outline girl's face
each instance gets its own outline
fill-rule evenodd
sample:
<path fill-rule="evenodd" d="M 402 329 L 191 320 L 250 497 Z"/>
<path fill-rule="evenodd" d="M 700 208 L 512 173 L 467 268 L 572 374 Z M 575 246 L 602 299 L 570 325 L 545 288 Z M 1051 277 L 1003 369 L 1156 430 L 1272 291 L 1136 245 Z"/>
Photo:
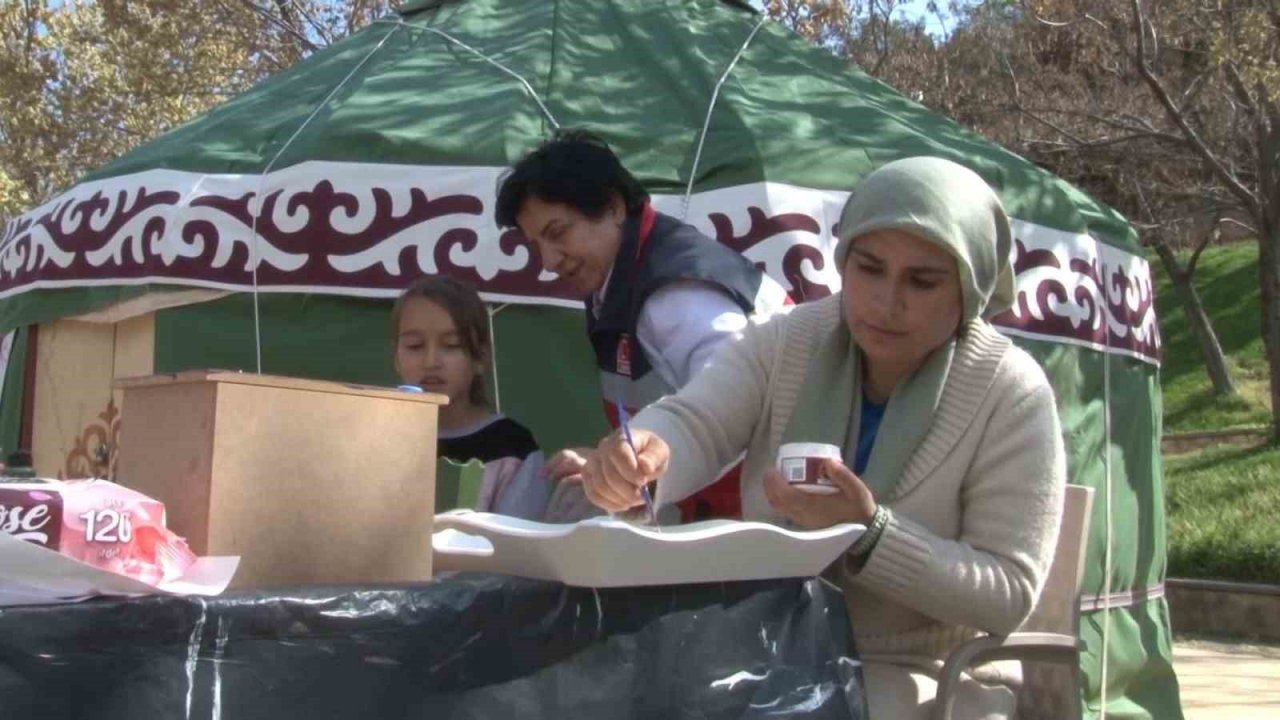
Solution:
<path fill-rule="evenodd" d="M 948 252 L 929 242 L 904 231 L 885 229 L 870 232 L 853 240 L 843 274 L 845 313 L 850 333 L 870 362 L 912 370 L 920 365 L 928 355 L 948 341 L 957 331 L 962 314 L 961 290 L 956 261 Z"/>
<path fill-rule="evenodd" d="M 471 403 L 469 391 L 474 378 L 485 370 L 482 360 L 469 355 L 460 333 L 448 311 L 438 303 L 422 297 L 411 297 L 404 303 L 400 317 L 394 362 L 396 371 L 403 383 L 418 385 L 427 391 L 447 395 L 453 407 Z"/>

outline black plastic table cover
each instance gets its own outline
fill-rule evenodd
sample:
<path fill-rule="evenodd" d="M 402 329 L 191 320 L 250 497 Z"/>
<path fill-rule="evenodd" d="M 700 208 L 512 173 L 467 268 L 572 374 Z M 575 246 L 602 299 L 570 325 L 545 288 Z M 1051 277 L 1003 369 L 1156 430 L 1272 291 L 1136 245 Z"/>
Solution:
<path fill-rule="evenodd" d="M 291 719 L 584 718 L 866 718 L 860 667 L 850 637 L 845 605 L 838 589 L 819 579 L 592 590 L 499 575 L 459 574 L 412 586 L 308 588 L 270 593 L 229 593 L 216 599 L 156 597 L 0 609 L 0 719 L 13 720 Z"/>

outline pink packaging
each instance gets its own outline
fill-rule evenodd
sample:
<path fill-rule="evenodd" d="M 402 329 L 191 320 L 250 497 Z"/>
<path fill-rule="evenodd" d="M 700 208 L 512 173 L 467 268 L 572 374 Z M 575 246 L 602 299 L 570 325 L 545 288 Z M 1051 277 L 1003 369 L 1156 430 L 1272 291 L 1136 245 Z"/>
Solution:
<path fill-rule="evenodd" d="M 104 480 L 85 480 L 46 483 L 0 484 L 0 531 L 99 568 L 155 585 L 181 577 L 196 559 L 184 540 L 166 529 L 164 505 L 135 491 Z"/>

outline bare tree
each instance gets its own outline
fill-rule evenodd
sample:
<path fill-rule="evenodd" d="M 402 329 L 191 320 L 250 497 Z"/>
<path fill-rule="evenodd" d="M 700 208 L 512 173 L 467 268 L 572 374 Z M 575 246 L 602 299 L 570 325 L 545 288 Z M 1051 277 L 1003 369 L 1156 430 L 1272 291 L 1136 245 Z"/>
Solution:
<path fill-rule="evenodd" d="M 1236 387 L 1212 324 L 1195 289 L 1195 273 L 1202 251 L 1219 236 L 1223 223 L 1253 225 L 1237 198 L 1169 116 L 1159 97 L 1150 91 L 1136 53 L 1126 5 L 1108 0 L 1040 0 L 1018 4 L 991 1 L 974 7 L 941 51 L 954 71 L 941 102 L 950 114 L 1085 189 L 1129 217 L 1144 245 L 1151 248 L 1170 277 L 1216 395 L 1232 395 Z M 1220 147 L 1231 168 L 1247 167 L 1247 151 L 1236 142 L 1244 117 L 1224 82 L 1217 80 L 1212 28 L 1198 0 L 1169 0 L 1161 19 L 1162 48 L 1157 66 L 1164 85 L 1176 88 L 1177 108 L 1197 128 L 1200 141 Z"/>
<path fill-rule="evenodd" d="M 1233 221 L 1222 216 L 1220 210 L 1214 213 L 1207 228 L 1200 232 L 1186 262 L 1180 261 L 1173 242 L 1164 234 L 1166 229 L 1180 220 L 1154 208 L 1147 198 L 1140 182 L 1133 182 L 1134 190 L 1143 208 L 1144 218 L 1131 218 L 1144 238 L 1144 244 L 1154 250 L 1171 282 L 1198 347 L 1216 396 L 1223 397 L 1238 394 L 1218 337 L 1194 283 L 1194 276 L 1203 252 L 1210 245 L 1220 240 L 1223 225 Z M 1195 221 L 1193 217 L 1180 219 Z"/>
<path fill-rule="evenodd" d="M 0 2 L 0 128 L 0 224 L 65 188 L 86 172 L 208 109 L 380 16 L 390 6 L 388 0 L 214 0 L 182 3 L 169 0 L 99 0 L 89 3 L 30 0 Z"/>
<path fill-rule="evenodd" d="M 1217 396 L 1237 392 L 1222 347 L 1195 288 L 1195 273 L 1201 252 L 1218 237 L 1219 223 L 1242 218 L 1238 202 L 1171 122 L 1156 97 L 1147 91 L 1133 51 L 1125 5 L 1109 0 L 1045 0 L 1017 2 L 999 0 L 949 7 L 949 16 L 934 2 L 931 7 L 943 20 L 954 19 L 941 38 L 928 37 L 920 25 L 892 17 L 893 6 L 874 2 L 850 3 L 827 0 L 773 0 L 767 5 L 774 16 L 903 91 L 1078 185 L 1129 216 L 1143 244 L 1153 249 L 1171 279 Z M 1161 70 L 1178 85 L 1181 109 L 1203 127 L 1201 136 L 1226 145 L 1239 132 L 1241 116 L 1229 103 L 1220 102 L 1224 86 L 1212 84 L 1211 48 L 1195 0 L 1171 0 L 1161 26 L 1175 39 L 1167 45 Z"/>
<path fill-rule="evenodd" d="M 933 62 L 939 57 L 936 50 L 939 39 L 930 36 L 921 20 L 903 15 L 901 0 L 765 0 L 764 9 L 770 16 L 838 56 L 855 64 L 869 74 L 890 84 L 911 97 L 922 100 L 926 89 L 932 86 L 940 71 Z M 949 17 L 936 3 L 931 3 L 937 16 L 943 18 Z"/>
<path fill-rule="evenodd" d="M 1216 50 L 1204 75 L 1212 74 L 1230 90 L 1228 103 L 1239 112 L 1241 124 L 1249 130 L 1216 146 L 1206 139 L 1197 117 L 1181 99 L 1197 91 L 1195 86 L 1172 90 L 1162 75 L 1159 60 L 1161 38 L 1157 25 L 1150 20 L 1141 0 L 1131 0 L 1133 51 L 1139 73 L 1166 116 L 1206 170 L 1232 195 L 1255 229 L 1259 248 L 1258 276 L 1261 304 L 1261 331 L 1268 361 L 1272 412 L 1272 444 L 1280 444 L 1280 109 L 1274 95 L 1280 63 L 1280 10 L 1274 5 L 1225 1 L 1200 6 L 1198 15 L 1207 22 L 1205 44 Z M 1256 52 L 1244 58 L 1235 55 L 1252 40 Z M 1246 75 L 1254 79 L 1250 88 Z"/>

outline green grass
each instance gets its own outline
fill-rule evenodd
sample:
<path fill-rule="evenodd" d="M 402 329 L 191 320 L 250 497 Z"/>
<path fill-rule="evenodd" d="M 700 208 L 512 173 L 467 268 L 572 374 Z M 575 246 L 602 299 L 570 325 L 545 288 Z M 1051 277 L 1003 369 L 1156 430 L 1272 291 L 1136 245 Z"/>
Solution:
<path fill-rule="evenodd" d="M 1168 518 L 1169 576 L 1259 583 L 1280 584 L 1280 448 L 1220 447 L 1165 459 L 1165 489 Z"/>
<path fill-rule="evenodd" d="M 1239 397 L 1215 398 L 1197 346 L 1190 332 L 1183 309 L 1157 257 L 1149 256 L 1156 282 L 1156 306 L 1164 347 L 1161 381 L 1163 391 L 1165 433 L 1267 425 L 1270 419 L 1266 363 L 1260 336 L 1257 271 L 1257 248 L 1252 242 L 1208 249 L 1202 256 L 1196 274 L 1195 284 L 1215 328 L 1239 389 Z"/>
<path fill-rule="evenodd" d="M 1280 448 L 1243 448 L 1225 446 L 1165 459 L 1165 492 L 1168 523 L 1169 576 L 1280 584 Z M 1161 380 L 1164 400 L 1164 430 L 1168 433 L 1267 425 L 1270 421 L 1266 362 L 1260 336 L 1256 245 L 1248 243 L 1209 249 L 1201 257 L 1195 284 L 1218 335 L 1240 392 L 1237 397 L 1215 398 L 1183 310 L 1158 258 L 1150 256 L 1157 294 L 1156 304 L 1164 346 Z"/>

